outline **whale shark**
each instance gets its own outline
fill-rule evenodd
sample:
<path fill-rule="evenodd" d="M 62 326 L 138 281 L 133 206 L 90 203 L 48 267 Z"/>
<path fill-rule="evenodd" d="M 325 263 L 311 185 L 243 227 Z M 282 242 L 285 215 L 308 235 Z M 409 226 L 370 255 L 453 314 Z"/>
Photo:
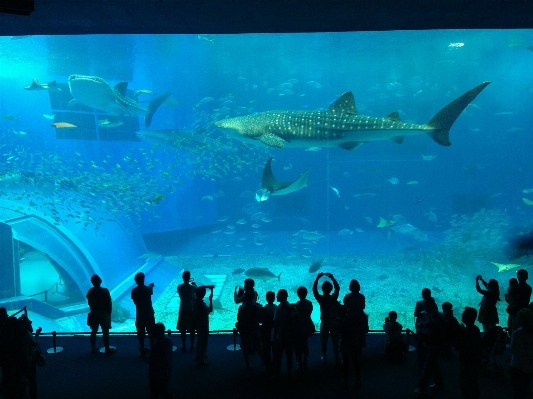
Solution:
<path fill-rule="evenodd" d="M 455 121 L 463 111 L 490 82 L 486 81 L 468 91 L 444 107 L 426 124 L 404 123 L 397 112 L 393 112 L 383 118 L 360 115 L 357 110 L 352 92 L 347 92 L 342 95 L 325 110 L 307 111 L 269 111 L 217 121 L 215 125 L 232 137 L 241 141 L 278 148 L 340 147 L 349 151 L 364 143 L 380 140 L 391 140 L 399 144 L 403 142 L 405 136 L 411 135 L 426 134 L 442 146 L 450 146 L 449 131 Z"/>
<path fill-rule="evenodd" d="M 270 158 L 265 165 L 262 176 L 262 188 L 255 193 L 256 201 L 261 202 L 267 200 L 271 196 L 279 196 L 289 194 L 304 188 L 307 187 L 307 180 L 310 169 L 308 169 L 293 182 L 278 182 L 273 175 L 271 167 L 272 158 Z"/>
<path fill-rule="evenodd" d="M 128 82 L 121 82 L 112 87 L 102 78 L 94 76 L 74 75 L 70 75 L 68 79 L 68 83 L 73 100 L 70 101 L 69 106 L 70 107 L 80 104 L 103 111 L 104 112 L 116 116 L 141 114 L 145 116 L 145 126 L 149 128 L 154 114 L 162 103 L 169 97 L 171 93 L 167 93 L 160 96 L 148 104 L 148 108 L 143 108 L 136 99 L 126 97 Z"/>

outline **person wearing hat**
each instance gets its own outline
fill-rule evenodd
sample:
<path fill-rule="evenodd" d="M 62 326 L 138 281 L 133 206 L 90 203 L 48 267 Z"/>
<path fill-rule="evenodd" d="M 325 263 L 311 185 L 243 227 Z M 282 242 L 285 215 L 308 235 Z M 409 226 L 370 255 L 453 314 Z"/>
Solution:
<path fill-rule="evenodd" d="M 529 394 L 531 382 L 533 378 L 533 312 L 526 308 L 522 308 L 517 315 L 517 323 L 519 327 L 513 333 L 511 339 L 511 351 L 512 355 L 509 372 L 511 378 L 511 382 L 513 393 L 513 399 L 519 399 L 526 398 Z"/>

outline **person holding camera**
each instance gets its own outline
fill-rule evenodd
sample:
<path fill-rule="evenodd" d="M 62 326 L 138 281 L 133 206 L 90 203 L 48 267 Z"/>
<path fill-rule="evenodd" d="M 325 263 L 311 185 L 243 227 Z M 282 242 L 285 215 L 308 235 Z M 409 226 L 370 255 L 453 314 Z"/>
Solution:
<path fill-rule="evenodd" d="M 484 333 L 486 333 L 500 322 L 496 305 L 499 300 L 500 302 L 500 294 L 498 281 L 494 279 L 490 279 L 488 283 L 484 281 L 481 275 L 476 276 L 476 289 L 483 297 L 480 304 L 480 308 L 478 316 L 478 321 L 482 324 Z M 480 280 L 486 289 L 486 290 L 481 289 L 479 284 Z"/>
<path fill-rule="evenodd" d="M 209 329 L 209 315 L 213 310 L 213 306 L 212 302 L 214 286 L 201 286 L 196 289 L 196 298 L 193 309 L 193 320 L 194 326 L 197 332 L 198 338 L 196 349 L 196 362 L 198 366 L 203 366 L 208 364 L 206 353 L 207 352 Z M 209 305 L 208 307 L 204 301 L 207 289 L 210 289 L 209 301 Z"/>
<path fill-rule="evenodd" d="M 190 350 L 194 350 L 195 336 L 195 327 L 193 321 L 193 307 L 196 296 L 196 285 L 191 277 L 191 271 L 185 270 L 182 275 L 183 283 L 178 285 L 177 290 L 180 300 L 179 310 L 177 324 L 177 330 L 180 331 L 182 343 L 181 349 L 184 353 L 186 350 L 186 338 L 187 330 L 190 334 Z"/>
<path fill-rule="evenodd" d="M 150 342 L 150 349 L 153 346 L 154 340 L 152 329 L 155 324 L 155 312 L 152 303 L 152 299 L 154 283 L 149 284 L 148 286 L 144 284 L 145 280 L 145 275 L 141 271 L 134 276 L 137 287 L 133 288 L 131 292 L 131 298 L 136 307 L 136 319 L 135 323 L 141 356 L 146 356 L 147 352 L 146 348 L 144 346 L 144 342 L 147 332 Z"/>
<path fill-rule="evenodd" d="M 322 356 L 322 363 L 326 362 L 327 342 L 329 337 L 331 337 L 336 366 L 340 366 L 341 363 L 339 355 L 338 329 L 336 325 L 336 320 L 338 316 L 340 304 L 338 301 L 340 291 L 340 287 L 337 281 L 331 273 L 325 273 L 319 272 L 315 280 L 312 289 L 315 298 L 320 306 L 320 317 L 321 321 L 320 328 L 320 337 Z M 319 294 L 318 289 L 318 280 L 324 276 L 325 276 L 332 280 L 333 284 L 326 280 L 322 285 L 323 295 Z"/>

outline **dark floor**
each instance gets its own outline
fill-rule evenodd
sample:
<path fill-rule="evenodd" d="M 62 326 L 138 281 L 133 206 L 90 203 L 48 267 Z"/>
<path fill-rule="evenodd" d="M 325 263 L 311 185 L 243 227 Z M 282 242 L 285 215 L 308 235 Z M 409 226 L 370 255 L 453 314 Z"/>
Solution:
<path fill-rule="evenodd" d="M 319 338 L 317 334 L 310 339 L 309 370 L 305 373 L 297 373 L 293 382 L 288 385 L 284 368 L 281 383 L 274 383 L 266 376 L 258 358 L 254 357 L 250 371 L 245 369 L 241 351 L 231 352 L 226 349 L 233 341 L 232 335 L 212 335 L 209 339 L 209 365 L 203 368 L 195 367 L 193 352 L 173 352 L 173 378 L 171 382 L 171 392 L 178 398 L 341 398 L 412 398 L 420 373 L 416 360 L 416 352 L 407 353 L 403 364 L 391 364 L 382 357 L 383 335 L 370 335 L 364 352 L 363 387 L 357 391 L 352 381 L 347 387 L 342 385 L 340 375 L 331 362 L 324 365 L 320 362 Z M 149 398 L 148 387 L 148 365 L 139 355 L 136 337 L 111 337 L 111 344 L 117 347 L 117 353 L 110 356 L 90 353 L 90 345 L 87 337 L 58 338 L 58 346 L 64 347 L 64 352 L 47 356 L 47 366 L 38 370 L 39 398 L 83 399 L 106 398 L 120 399 Z M 497 373 L 485 370 L 480 378 L 482 398 L 511 398 L 509 378 L 503 373 Z M 439 398 L 460 398 L 458 387 L 458 362 L 455 358 L 441 361 L 446 387 L 445 391 L 434 395 Z M 51 346 L 51 339 L 42 336 L 39 343 L 44 351 Z M 507 365 L 505 359 L 500 359 L 502 365 Z M 174 343 L 179 346 L 178 340 L 174 337 Z"/>

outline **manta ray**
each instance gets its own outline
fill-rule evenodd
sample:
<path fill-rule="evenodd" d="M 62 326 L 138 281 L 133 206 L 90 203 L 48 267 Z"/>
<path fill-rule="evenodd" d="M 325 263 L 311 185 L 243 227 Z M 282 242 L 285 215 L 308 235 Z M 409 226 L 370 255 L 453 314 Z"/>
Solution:
<path fill-rule="evenodd" d="M 443 146 L 450 146 L 449 131 L 455 121 L 463 111 L 490 82 L 484 82 L 465 93 L 444 107 L 428 122 L 424 124 L 405 123 L 400 118 L 398 112 L 394 112 L 382 118 L 360 115 L 356 108 L 353 92 L 346 92 L 325 110 L 309 111 L 268 111 L 245 116 L 224 119 L 215 123 L 217 127 L 225 131 L 238 140 L 277 148 L 308 147 L 329 147 L 338 146 L 349 151 L 364 143 L 380 140 L 391 140 L 401 145 L 406 135 L 428 134 L 435 142 Z"/>
<path fill-rule="evenodd" d="M 56 81 L 53 81 L 46 84 L 40 84 L 36 78 L 34 78 L 31 85 L 29 86 L 24 87 L 25 90 L 33 90 L 31 91 L 40 90 L 56 90 L 61 91 L 61 89 L 57 87 Z"/>
<path fill-rule="evenodd" d="M 73 107 L 78 103 L 89 107 L 94 108 L 115 116 L 143 114 L 145 117 L 145 126 L 149 128 L 154 114 L 162 103 L 170 96 L 170 93 L 163 94 L 148 104 L 148 108 L 143 108 L 136 99 L 126 97 L 128 82 L 121 82 L 112 87 L 102 78 L 94 76 L 74 75 L 70 75 L 68 79 L 71 94 L 73 98 L 69 104 L 69 107 Z"/>
<path fill-rule="evenodd" d="M 307 187 L 307 180 L 310 169 L 308 169 L 293 182 L 278 182 L 273 175 L 271 167 L 272 157 L 267 162 L 264 168 L 262 178 L 262 188 L 256 192 L 255 197 L 258 202 L 265 201 L 271 196 L 279 196 L 289 194 L 304 188 Z"/>

